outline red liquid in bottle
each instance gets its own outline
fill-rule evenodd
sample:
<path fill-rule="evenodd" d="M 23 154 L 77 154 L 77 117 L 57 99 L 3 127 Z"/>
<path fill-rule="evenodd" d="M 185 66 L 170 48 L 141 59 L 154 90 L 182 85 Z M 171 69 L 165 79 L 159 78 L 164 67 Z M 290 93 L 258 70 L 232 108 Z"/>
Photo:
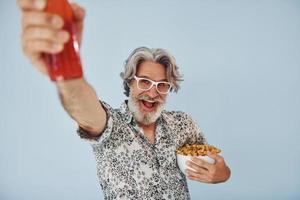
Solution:
<path fill-rule="evenodd" d="M 82 68 L 80 59 L 79 50 L 79 46 L 78 41 L 76 37 L 76 31 L 74 23 L 74 18 L 73 14 L 72 9 L 68 1 L 69 0 L 47 0 L 47 4 L 44 12 L 54 13 L 59 15 L 63 18 L 64 22 L 63 29 L 69 32 L 71 37 L 67 43 L 65 43 L 63 51 L 57 54 L 44 54 L 43 56 L 46 63 L 48 72 L 51 80 L 53 81 L 62 80 L 66 80 L 70 79 L 79 78 L 83 76 Z"/>

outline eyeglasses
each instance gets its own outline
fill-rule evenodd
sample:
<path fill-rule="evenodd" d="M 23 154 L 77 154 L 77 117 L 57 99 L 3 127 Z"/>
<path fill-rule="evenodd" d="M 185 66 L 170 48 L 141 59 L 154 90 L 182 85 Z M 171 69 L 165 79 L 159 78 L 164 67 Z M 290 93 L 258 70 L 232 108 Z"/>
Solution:
<path fill-rule="evenodd" d="M 157 92 L 161 94 L 168 94 L 172 87 L 171 83 L 163 81 L 158 81 L 158 82 L 150 80 L 151 79 L 136 77 L 138 76 L 134 76 L 134 78 L 137 82 L 137 85 L 138 89 L 145 91 L 150 90 L 155 84 L 156 90 Z"/>

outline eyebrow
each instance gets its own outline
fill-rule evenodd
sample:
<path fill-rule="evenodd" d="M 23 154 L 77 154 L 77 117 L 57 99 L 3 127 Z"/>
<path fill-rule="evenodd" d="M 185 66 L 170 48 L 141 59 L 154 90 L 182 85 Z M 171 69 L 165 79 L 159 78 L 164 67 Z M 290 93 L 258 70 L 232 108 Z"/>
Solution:
<path fill-rule="evenodd" d="M 142 75 L 137 77 L 143 78 L 146 78 L 152 80 L 151 78 L 147 76 Z M 167 82 L 167 79 L 162 79 L 157 82 L 163 82 L 161 81 Z"/>

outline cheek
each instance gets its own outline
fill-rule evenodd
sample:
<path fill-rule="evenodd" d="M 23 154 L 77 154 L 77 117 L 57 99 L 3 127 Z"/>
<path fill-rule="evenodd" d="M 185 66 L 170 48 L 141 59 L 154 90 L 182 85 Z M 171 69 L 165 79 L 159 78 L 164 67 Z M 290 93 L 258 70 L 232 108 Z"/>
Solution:
<path fill-rule="evenodd" d="M 161 99 L 164 101 L 166 101 L 167 97 L 167 95 L 160 95 Z"/>
<path fill-rule="evenodd" d="M 130 92 L 133 97 L 136 97 L 140 96 L 143 92 L 144 91 L 140 91 L 136 86 L 137 85 L 131 85 L 130 90 Z"/>

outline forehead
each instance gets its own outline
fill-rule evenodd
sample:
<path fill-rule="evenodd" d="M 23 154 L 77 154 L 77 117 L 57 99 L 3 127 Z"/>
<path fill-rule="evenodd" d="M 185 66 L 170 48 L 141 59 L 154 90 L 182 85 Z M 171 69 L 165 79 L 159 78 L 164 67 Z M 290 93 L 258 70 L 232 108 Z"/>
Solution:
<path fill-rule="evenodd" d="M 165 80 L 167 79 L 166 74 L 166 69 L 162 64 L 155 62 L 149 61 L 145 61 L 138 66 L 136 75 L 140 77 L 142 76 L 147 77 L 155 81 L 160 81 Z"/>

